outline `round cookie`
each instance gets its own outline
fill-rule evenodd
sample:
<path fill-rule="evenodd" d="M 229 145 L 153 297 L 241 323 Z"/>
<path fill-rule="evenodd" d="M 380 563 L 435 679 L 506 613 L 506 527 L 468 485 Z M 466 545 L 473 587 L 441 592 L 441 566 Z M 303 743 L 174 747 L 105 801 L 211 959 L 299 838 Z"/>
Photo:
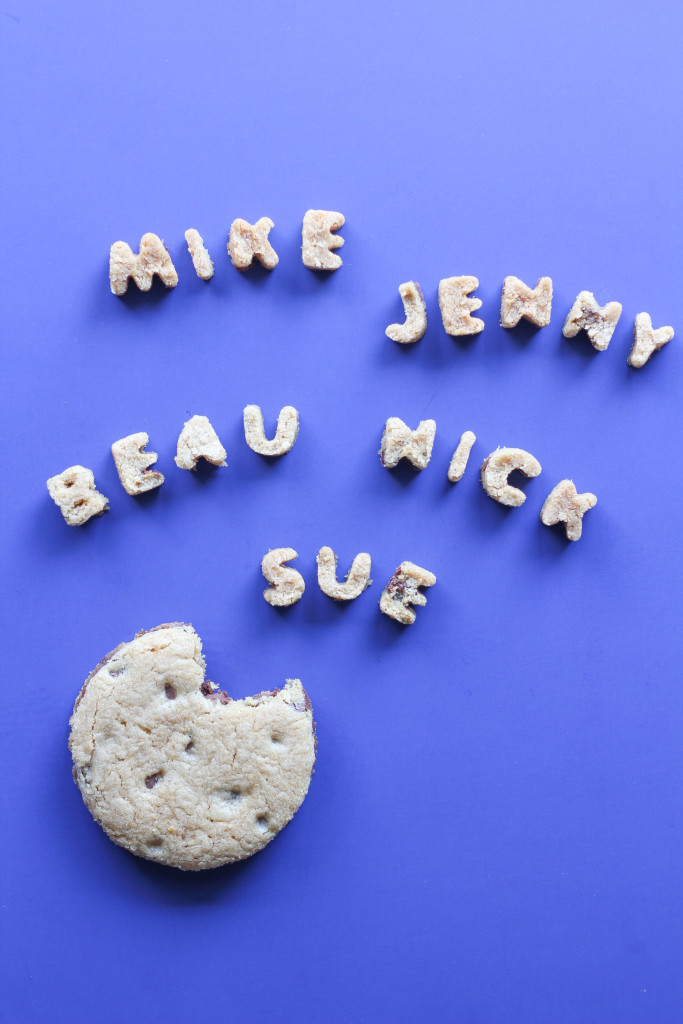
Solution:
<path fill-rule="evenodd" d="M 287 680 L 285 688 L 234 701 L 206 680 L 200 640 L 191 625 L 176 622 L 140 633 L 108 654 L 87 679 L 74 705 L 69 743 L 74 763 L 73 775 L 89 810 L 112 840 L 138 856 L 187 870 L 210 868 L 240 860 L 259 851 L 287 824 L 306 797 L 314 765 L 316 745 L 311 704 L 299 680 Z"/>

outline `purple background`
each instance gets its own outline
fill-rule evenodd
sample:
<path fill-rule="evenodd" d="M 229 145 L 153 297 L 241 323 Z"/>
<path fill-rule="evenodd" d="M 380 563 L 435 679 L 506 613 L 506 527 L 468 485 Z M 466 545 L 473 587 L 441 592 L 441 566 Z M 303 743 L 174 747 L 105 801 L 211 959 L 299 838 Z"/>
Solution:
<path fill-rule="evenodd" d="M 22 4 L 0 16 L 6 96 L 2 259 L 5 609 L 3 655 L 3 936 L 9 1021 L 149 1021 L 520 1024 L 678 1024 L 683 1014 L 681 745 L 681 337 L 638 372 L 626 364 L 636 312 L 681 329 L 681 8 L 674 3 L 490 3 Z M 69 714 L 84 677 L 105 653 L 140 629 L 177 619 L 192 621 L 204 641 L 209 675 L 238 698 L 299 675 L 311 695 L 318 724 L 319 760 L 308 797 L 290 826 L 261 854 L 240 866 L 189 876 L 140 861 L 111 844 L 89 816 L 70 777 Z M 114 299 L 107 278 L 109 244 L 120 238 L 135 245 L 146 230 L 165 238 L 181 278 L 177 289 Z M 477 466 L 498 445 L 524 446 L 543 463 L 523 507 L 506 512 L 483 494 Z M 438 421 L 433 460 L 421 475 L 382 470 L 376 452 L 389 415 Z M 112 509 L 80 530 L 67 527 L 46 492 L 45 479 L 77 461 L 91 468 Z M 553 320 L 547 329 L 504 331 L 497 324 L 501 283 L 506 274 L 554 278 Z M 403 558 L 425 566 L 439 577 L 414 627 L 402 630 L 378 612 L 380 589 Z M 145 429 L 168 480 L 153 496 L 137 501 L 121 489 L 108 448 L 115 439 Z M 343 211 L 342 270 L 318 277 L 300 265 L 300 221 L 308 207 Z M 338 608 L 317 589 L 314 555 L 322 544 L 334 546 L 344 570 L 361 549 L 372 553 L 374 585 L 349 607 Z M 486 330 L 472 341 L 444 334 L 435 295 L 440 277 L 477 274 Z M 585 336 L 566 342 L 560 330 L 573 298 L 583 288 L 625 307 L 608 352 L 594 355 Z M 242 408 L 260 403 L 269 428 L 285 403 L 300 409 L 301 433 L 292 452 L 272 466 L 243 442 Z M 537 519 L 545 495 L 566 476 L 599 496 L 578 544 L 569 545 Z M 178 432 L 192 413 L 208 414 L 228 451 L 229 469 L 193 475 L 172 464 Z M 278 269 L 238 275 L 224 251 L 231 220 L 271 216 Z M 308 587 L 300 604 L 280 614 L 263 601 L 260 561 L 269 546 L 294 546 Z M 385 325 L 402 317 L 397 285 L 412 278 L 422 283 L 430 325 L 420 345 L 403 349 L 384 337 Z M 201 231 L 217 267 L 209 285 L 195 277 L 182 236 L 189 226 Z M 447 461 L 465 428 L 478 436 L 462 483 L 446 483 Z"/>

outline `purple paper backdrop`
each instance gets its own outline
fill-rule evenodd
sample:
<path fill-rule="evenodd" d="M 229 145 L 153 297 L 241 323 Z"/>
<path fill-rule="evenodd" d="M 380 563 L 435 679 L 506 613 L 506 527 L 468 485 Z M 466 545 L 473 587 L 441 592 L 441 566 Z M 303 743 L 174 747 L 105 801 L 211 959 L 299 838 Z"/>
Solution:
<path fill-rule="evenodd" d="M 5 94 L 2 405 L 4 448 L 3 894 L 2 914 L 8 1022 L 214 1021 L 343 1024 L 678 1024 L 683 1016 L 680 457 L 682 364 L 680 336 L 639 372 L 625 365 L 636 312 L 681 331 L 681 8 L 671 3 L 508 3 L 178 4 L 21 3 L 1 16 Z M 105 653 L 140 629 L 178 618 L 192 622 L 204 640 L 209 675 L 238 698 L 299 675 L 311 696 L 318 724 L 319 758 L 309 795 L 293 822 L 263 853 L 240 866 L 189 876 L 137 860 L 111 844 L 89 816 L 71 779 L 67 721 L 82 680 Z M 177 289 L 114 299 L 107 281 L 108 246 L 120 237 L 135 245 L 146 230 L 164 237 L 181 276 Z M 498 444 L 526 447 L 544 466 L 520 509 L 504 511 L 482 493 L 477 467 Z M 389 415 L 438 422 L 433 460 L 422 474 L 388 473 L 376 457 L 383 425 Z M 77 461 L 91 468 L 112 509 L 82 529 L 68 529 L 46 492 L 45 479 Z M 552 324 L 539 332 L 498 327 L 500 288 L 505 275 L 554 278 Z M 402 630 L 377 611 L 381 589 L 401 559 L 412 559 L 439 577 L 414 627 Z M 343 211 L 343 268 L 323 279 L 300 265 L 300 220 L 309 206 Z M 136 501 L 121 490 L 108 448 L 115 439 L 146 430 L 167 482 L 154 496 Z M 605 355 L 560 335 L 564 317 L 580 289 L 623 302 L 623 316 Z M 372 553 L 374 586 L 348 607 L 337 607 L 317 589 L 314 555 L 323 543 L 335 547 L 344 571 L 358 550 Z M 270 427 L 285 403 L 300 409 L 301 432 L 293 452 L 271 466 L 243 442 L 242 408 L 260 403 Z M 440 277 L 477 274 L 485 331 L 469 341 L 444 334 L 436 297 Z M 544 497 L 563 476 L 599 496 L 578 544 L 568 544 L 537 519 Z M 194 476 L 172 464 L 178 432 L 191 413 L 208 414 L 228 451 L 229 468 Z M 261 597 L 260 557 L 281 544 L 296 548 L 308 588 L 299 605 L 278 614 Z M 271 216 L 278 268 L 239 275 L 224 251 L 231 220 Z M 402 350 L 383 335 L 401 313 L 398 284 L 419 280 L 428 303 L 429 329 L 419 345 Z M 200 230 L 217 266 L 211 284 L 195 277 L 182 236 L 189 226 Z M 478 435 L 467 474 L 454 488 L 446 482 L 447 461 L 465 428 Z"/>

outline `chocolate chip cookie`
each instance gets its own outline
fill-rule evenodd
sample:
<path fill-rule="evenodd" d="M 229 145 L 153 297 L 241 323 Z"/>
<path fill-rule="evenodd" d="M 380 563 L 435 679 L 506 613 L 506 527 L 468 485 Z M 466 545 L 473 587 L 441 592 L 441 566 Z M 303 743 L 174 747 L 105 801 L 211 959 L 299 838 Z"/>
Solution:
<path fill-rule="evenodd" d="M 288 680 L 283 688 L 235 701 L 206 679 L 200 640 L 191 625 L 176 622 L 139 633 L 132 641 L 117 646 L 90 674 L 78 696 L 71 719 L 70 747 L 74 764 L 73 775 L 89 810 L 112 840 L 138 856 L 187 870 L 210 868 L 244 859 L 262 849 L 289 821 L 306 797 L 314 765 L 316 746 L 311 704 L 299 680 Z"/>

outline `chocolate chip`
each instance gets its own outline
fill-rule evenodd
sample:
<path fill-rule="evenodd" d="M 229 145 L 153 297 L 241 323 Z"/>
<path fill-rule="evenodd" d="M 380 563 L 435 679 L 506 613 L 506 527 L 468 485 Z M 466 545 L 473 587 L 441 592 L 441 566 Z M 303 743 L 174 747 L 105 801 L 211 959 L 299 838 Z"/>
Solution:
<path fill-rule="evenodd" d="M 230 703 L 232 699 L 224 691 L 214 690 L 212 682 L 206 681 L 201 684 L 200 690 L 204 696 L 213 701 L 218 701 L 223 705 Z"/>
<path fill-rule="evenodd" d="M 387 594 L 392 594 L 396 597 L 400 597 L 404 593 L 406 586 L 406 581 L 401 573 L 395 573 L 390 580 L 386 587 Z"/>
<path fill-rule="evenodd" d="M 193 748 L 194 746 L 193 741 L 189 741 L 185 747 L 185 752 L 190 752 Z"/>
<path fill-rule="evenodd" d="M 145 784 L 148 789 L 152 790 L 162 776 L 162 772 L 158 772 L 149 776 L 145 780 Z"/>
<path fill-rule="evenodd" d="M 165 696 L 170 700 L 176 699 L 177 694 L 175 689 L 172 685 L 167 683 L 164 688 Z"/>

